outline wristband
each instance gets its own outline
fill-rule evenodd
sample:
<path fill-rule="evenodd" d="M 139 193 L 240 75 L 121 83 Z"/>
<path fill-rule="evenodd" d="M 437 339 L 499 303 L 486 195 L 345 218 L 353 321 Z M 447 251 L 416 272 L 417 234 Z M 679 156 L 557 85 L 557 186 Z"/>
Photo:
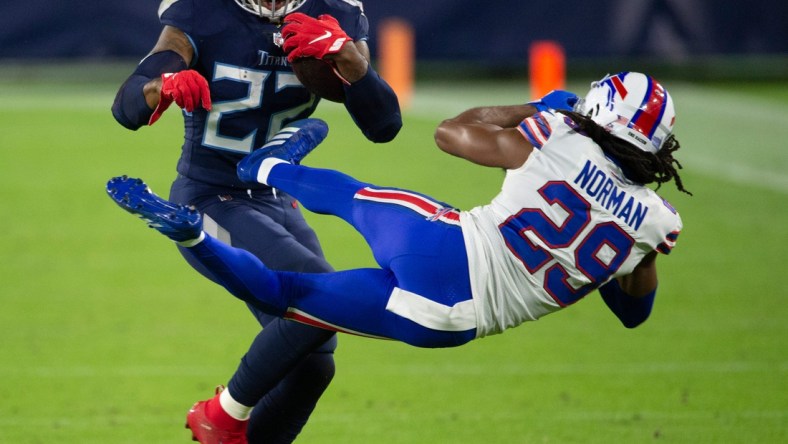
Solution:
<path fill-rule="evenodd" d="M 116 95 L 112 108 L 112 113 L 117 122 L 128 129 L 135 130 L 148 123 L 153 111 L 147 104 L 143 91 L 144 86 L 151 80 L 157 78 L 162 74 L 168 72 L 177 72 L 188 68 L 187 64 L 179 54 L 171 50 L 151 54 L 143 59 L 132 74 L 123 84 Z"/>
<path fill-rule="evenodd" d="M 143 90 L 144 86 L 151 80 L 143 75 L 133 74 L 126 80 L 117 93 L 112 106 L 112 114 L 116 121 L 126 128 L 132 130 L 136 130 L 147 123 L 153 111 L 147 104 Z"/>
<path fill-rule="evenodd" d="M 598 289 L 605 303 L 610 309 L 621 321 L 626 328 L 633 328 L 639 325 L 649 317 L 655 297 L 656 291 L 656 287 L 653 291 L 642 297 L 634 297 L 624 292 L 621 288 L 617 280 L 615 278 Z"/>

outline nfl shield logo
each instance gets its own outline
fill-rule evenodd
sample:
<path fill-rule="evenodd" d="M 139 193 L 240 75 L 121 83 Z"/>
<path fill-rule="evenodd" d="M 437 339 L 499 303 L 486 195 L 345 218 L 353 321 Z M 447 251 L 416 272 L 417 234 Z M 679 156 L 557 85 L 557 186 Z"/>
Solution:
<path fill-rule="evenodd" d="M 277 32 L 273 34 L 273 42 L 276 46 L 281 47 L 283 46 L 284 40 L 281 33 Z"/>

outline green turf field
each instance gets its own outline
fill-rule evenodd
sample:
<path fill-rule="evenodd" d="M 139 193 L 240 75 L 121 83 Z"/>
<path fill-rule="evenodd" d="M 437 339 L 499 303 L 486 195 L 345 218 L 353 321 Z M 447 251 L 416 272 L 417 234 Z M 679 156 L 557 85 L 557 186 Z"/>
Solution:
<path fill-rule="evenodd" d="M 783 274 L 788 272 L 788 83 L 753 86 L 704 86 L 667 82 L 679 112 L 676 133 L 684 148 L 675 155 L 683 162 L 682 178 L 695 197 L 682 195 L 669 183 L 661 191 L 681 212 L 685 227 L 674 253 L 659 260 L 661 286 L 652 319 L 635 330 L 625 330 L 598 298 L 590 296 L 569 309 L 537 322 L 451 350 L 421 350 L 397 343 L 342 336 L 337 354 L 337 375 L 298 442 L 307 443 L 788 443 L 788 312 Z M 182 123 L 173 109 L 156 126 L 133 133 L 114 123 L 109 110 L 117 82 L 51 82 L 30 74 L 0 81 L 0 348 L 0 443 L 186 443 L 191 435 L 182 427 L 190 403 L 210 396 L 215 385 L 226 383 L 258 327 L 243 305 L 190 269 L 168 241 L 118 209 L 104 194 L 104 182 L 115 174 L 142 176 L 156 190 L 166 194 L 179 152 Z M 526 84 L 454 84 L 445 86 L 420 85 L 400 136 L 392 144 L 373 146 L 362 139 L 341 106 L 323 103 L 316 113 L 332 125 L 328 140 L 304 163 L 342 169 L 365 180 L 420 190 L 465 209 L 488 201 L 496 192 L 502 175 L 441 154 L 432 143 L 432 130 L 439 121 L 471 105 L 526 101 Z M 309 215 L 336 269 L 372 265 L 371 256 L 355 232 L 335 219 Z M 577 79 L 580 92 L 591 79 Z"/>

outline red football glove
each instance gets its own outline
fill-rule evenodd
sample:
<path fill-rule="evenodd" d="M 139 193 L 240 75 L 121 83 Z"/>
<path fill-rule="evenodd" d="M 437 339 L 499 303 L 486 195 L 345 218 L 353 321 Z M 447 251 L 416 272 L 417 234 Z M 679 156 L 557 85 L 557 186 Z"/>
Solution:
<path fill-rule="evenodd" d="M 165 73 L 161 75 L 162 81 L 159 103 L 149 120 L 148 125 L 154 124 L 173 101 L 181 108 L 188 112 L 192 112 L 199 104 L 206 110 L 211 110 L 211 103 L 209 87 L 205 78 L 194 70 L 186 70 L 175 73 Z"/>
<path fill-rule="evenodd" d="M 346 42 L 352 42 L 351 38 L 344 32 L 335 18 L 327 14 L 320 15 L 316 19 L 301 13 L 293 13 L 286 16 L 284 21 L 285 25 L 281 32 L 284 40 L 283 49 L 288 55 L 288 61 L 293 62 L 296 58 L 311 57 L 321 59 L 328 54 L 337 54 Z"/>

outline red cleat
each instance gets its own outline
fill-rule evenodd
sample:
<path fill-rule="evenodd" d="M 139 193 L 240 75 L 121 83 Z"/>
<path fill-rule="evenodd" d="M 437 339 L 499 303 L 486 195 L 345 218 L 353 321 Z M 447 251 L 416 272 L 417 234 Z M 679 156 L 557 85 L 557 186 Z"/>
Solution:
<path fill-rule="evenodd" d="M 246 432 L 248 421 L 240 421 L 229 416 L 221 407 L 219 400 L 219 396 L 224 387 L 218 386 L 214 397 L 208 400 L 195 403 L 187 414 L 186 428 L 190 429 L 192 433 L 192 440 L 204 444 L 247 444 Z"/>

